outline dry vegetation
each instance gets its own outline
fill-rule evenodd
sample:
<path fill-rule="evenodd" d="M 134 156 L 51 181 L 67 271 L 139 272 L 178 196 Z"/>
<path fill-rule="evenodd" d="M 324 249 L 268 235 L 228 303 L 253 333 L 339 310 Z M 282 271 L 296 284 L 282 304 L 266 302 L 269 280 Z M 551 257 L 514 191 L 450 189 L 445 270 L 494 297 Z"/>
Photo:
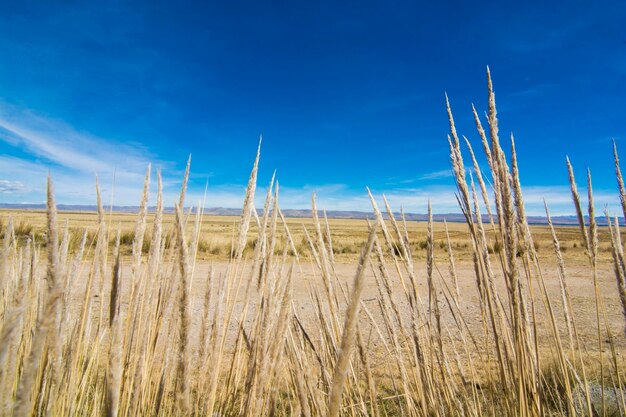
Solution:
<path fill-rule="evenodd" d="M 526 220 L 514 146 L 508 161 L 500 147 L 494 96 L 490 79 L 487 133 L 475 112 L 477 126 L 488 162 L 494 200 L 488 205 L 486 179 L 475 161 L 468 141 L 464 160 L 450 109 L 450 154 L 465 224 L 405 222 L 386 207 L 387 221 L 372 198 L 374 215 L 370 222 L 319 218 L 314 198 L 312 219 L 285 219 L 279 209 L 279 184 L 271 184 L 260 216 L 253 206 L 259 155 L 253 167 L 241 218 L 205 218 L 201 211 L 183 214 L 188 169 L 175 215 L 164 215 L 159 177 L 156 213 L 147 212 L 150 172 L 148 168 L 139 214 L 106 214 L 98 191 L 98 213 L 57 213 L 50 178 L 47 212 L 2 212 L 2 242 L 0 261 L 0 414 L 10 416 L 225 416 L 229 415 L 514 416 L 609 416 L 625 414 L 624 372 L 626 295 L 624 253 L 618 224 L 600 230 L 595 223 L 590 176 L 587 185 L 589 205 L 584 212 L 570 167 L 572 194 L 581 227 L 530 227 Z M 625 214 L 626 194 L 615 152 L 617 178 Z M 482 222 L 480 207 L 488 207 L 490 222 Z M 466 166 L 475 167 L 468 177 Z"/>
<path fill-rule="evenodd" d="M 228 261 L 240 218 L 232 216 L 204 216 L 200 220 L 200 234 L 197 251 L 197 260 Z M 338 219 L 328 218 L 334 257 L 341 263 L 353 263 L 358 257 L 361 249 L 366 241 L 368 232 L 367 221 L 359 219 Z M 3 238 L 8 221 L 12 220 L 16 239 L 23 242 L 32 238 L 43 248 L 46 244 L 47 212 L 42 210 L 20 210 L 0 209 L 0 238 Z M 438 260 L 445 262 L 448 256 L 446 226 L 453 250 L 458 254 L 460 262 L 471 257 L 472 251 L 471 235 L 465 223 L 451 222 L 446 225 L 442 222 L 434 222 L 433 227 L 434 257 Z M 66 224 L 70 235 L 69 250 L 73 253 L 79 246 L 83 232 L 87 230 L 87 241 L 93 240 L 98 230 L 97 213 L 89 211 L 64 211 L 57 214 L 59 233 L 63 233 Z M 123 260 L 131 256 L 137 217 L 136 213 L 106 212 L 106 222 L 113 231 L 120 230 L 120 252 Z M 582 244 L 578 227 L 556 225 L 555 229 L 563 255 L 567 260 L 577 264 L 586 260 L 585 250 Z M 285 222 L 291 233 L 299 257 L 310 261 L 311 253 L 304 229 L 313 229 L 313 220 L 309 218 L 286 218 Z M 417 259 L 426 259 L 427 235 L 427 222 L 406 221 L 406 226 L 413 257 Z M 540 259 L 551 259 L 554 255 L 550 226 L 530 225 L 535 247 Z M 599 244 L 599 255 L 603 260 L 612 259 L 612 249 L 609 229 L 601 226 L 598 230 Z M 252 254 L 258 233 L 257 223 L 251 223 L 245 254 Z M 493 230 L 486 230 L 490 254 L 502 249 L 497 242 Z M 282 254 L 287 242 L 284 233 L 276 237 L 275 254 Z M 186 233 L 193 233 L 195 225 L 195 214 L 190 211 L 186 216 Z M 164 229 L 172 229 L 175 218 L 175 214 L 163 214 L 162 221 Z M 143 253 L 148 254 L 151 241 L 151 231 L 147 229 L 143 243 Z M 110 250 L 115 246 L 116 236 L 110 233 L 108 240 Z M 154 222 L 154 212 L 146 215 L 147 225 Z M 289 255 L 294 256 L 290 249 Z"/>

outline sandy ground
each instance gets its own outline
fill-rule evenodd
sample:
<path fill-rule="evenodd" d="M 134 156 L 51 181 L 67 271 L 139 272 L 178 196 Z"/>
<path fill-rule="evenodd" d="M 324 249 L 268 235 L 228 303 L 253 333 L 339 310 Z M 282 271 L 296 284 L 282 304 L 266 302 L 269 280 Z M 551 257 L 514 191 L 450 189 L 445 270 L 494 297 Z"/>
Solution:
<path fill-rule="evenodd" d="M 567 265 L 567 278 L 577 330 L 585 347 L 591 351 L 597 350 L 597 334 L 595 292 L 590 269 L 583 260 Z M 324 300 L 323 282 L 320 273 L 311 263 L 303 263 L 294 269 L 292 292 L 292 300 L 294 311 L 306 326 L 311 326 L 311 333 L 315 335 L 316 309 L 311 293 L 317 291 Z M 625 324 L 611 263 L 602 263 L 598 269 L 598 282 L 608 325 L 615 338 L 616 345 L 620 351 L 626 351 Z M 479 298 L 472 264 L 468 262 L 456 262 L 460 295 L 460 309 L 473 334 L 478 335 L 482 332 Z M 228 266 L 227 262 L 200 262 L 195 266 L 192 300 L 193 317 L 201 317 L 203 295 L 206 290 L 209 268 L 213 268 L 216 277 L 227 273 Z M 550 303 L 560 328 L 563 340 L 567 339 L 562 307 L 557 265 L 544 262 L 542 269 Z M 442 279 L 452 288 L 447 264 L 436 265 L 435 278 L 443 324 L 454 335 L 456 326 L 445 299 L 449 293 L 445 291 Z M 365 277 L 365 287 L 361 298 L 368 311 L 378 324 L 382 325 L 381 311 L 378 304 L 379 292 L 371 267 L 369 267 Z M 549 316 L 537 282 L 531 282 L 534 298 L 534 311 L 539 343 L 550 334 Z M 356 262 L 350 263 L 336 263 L 335 270 L 339 281 L 348 291 L 351 287 L 356 270 Z M 403 295 L 403 288 L 399 278 L 392 265 L 387 265 L 393 280 L 393 291 L 402 312 L 406 317 L 410 317 L 410 307 Z M 425 264 L 417 262 L 416 267 L 419 294 L 424 304 L 428 304 L 428 292 Z M 497 279 L 496 286 L 500 296 L 506 305 L 506 289 L 502 272 L 496 268 Z M 235 299 L 240 303 L 244 301 L 243 287 Z M 533 321 L 533 305 L 528 301 L 528 308 L 531 321 Z M 366 312 L 361 312 L 361 320 L 364 324 L 368 321 Z M 254 308 L 258 300 L 253 298 L 248 306 Z M 250 274 L 244 271 L 244 277 Z"/>

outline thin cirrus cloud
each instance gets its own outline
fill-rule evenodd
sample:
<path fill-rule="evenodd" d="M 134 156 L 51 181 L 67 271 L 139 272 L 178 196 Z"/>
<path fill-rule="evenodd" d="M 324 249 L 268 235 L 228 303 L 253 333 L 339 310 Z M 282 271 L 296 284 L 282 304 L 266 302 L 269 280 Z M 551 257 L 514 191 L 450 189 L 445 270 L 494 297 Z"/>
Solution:
<path fill-rule="evenodd" d="M 22 150 L 34 157 L 40 158 L 52 164 L 63 168 L 85 173 L 111 173 L 116 170 L 122 175 L 135 175 L 137 168 L 146 166 L 150 158 L 145 158 L 146 150 L 140 147 L 116 143 L 78 132 L 71 127 L 64 123 L 40 117 L 27 112 L 21 112 L 7 116 L 0 116 L 1 139 L 6 143 Z"/>
<path fill-rule="evenodd" d="M 433 180 L 438 179 L 449 178 L 453 176 L 452 169 L 448 168 L 449 169 L 440 170 L 424 174 L 419 177 L 420 180 Z"/>
<path fill-rule="evenodd" d="M 174 164 L 156 158 L 140 145 L 121 144 L 77 131 L 67 124 L 35 115 L 28 111 L 20 111 L 3 105 L 0 115 L 0 144 L 3 154 L 0 158 L 2 169 L 0 176 L 0 192 L 3 196 L 0 202 L 25 203 L 40 203 L 44 200 L 46 177 L 49 173 L 52 177 L 58 202 L 69 204 L 93 204 L 95 200 L 95 176 L 99 177 L 103 194 L 114 193 L 117 198 L 113 199 L 121 204 L 129 204 L 135 201 L 141 189 L 146 168 L 151 160 L 155 161 L 155 165 L 170 170 Z M 163 181 L 166 186 L 176 182 L 167 176 Z"/>
<path fill-rule="evenodd" d="M 138 205 L 147 165 L 150 160 L 156 161 L 153 166 L 163 167 L 164 197 L 166 204 L 172 205 L 177 199 L 183 174 L 172 162 L 158 158 L 140 145 L 121 144 L 76 131 L 71 126 L 24 112 L 7 116 L 5 111 L 0 117 L 0 140 L 4 145 L 3 153 L 0 157 L 0 203 L 43 203 L 45 195 L 45 179 L 49 172 L 53 177 L 57 202 L 67 204 L 95 204 L 95 174 L 99 175 L 102 193 L 107 203 L 132 206 Z M 402 208 L 407 212 L 425 213 L 429 199 L 436 213 L 459 212 L 451 169 L 428 172 L 417 178 L 421 185 L 412 187 L 399 183 L 389 189 L 373 190 L 381 208 L 383 192 L 394 210 Z M 283 208 L 306 209 L 311 208 L 311 195 L 316 194 L 319 209 L 371 212 L 371 204 L 365 190 L 356 190 L 345 184 L 321 184 L 298 186 L 281 186 L 279 200 Z M 528 215 L 544 215 L 543 200 L 547 201 L 552 214 L 561 215 L 574 213 L 568 186 L 530 186 L 522 188 Z M 197 184 L 190 186 L 186 204 L 193 205 L 203 201 L 207 207 L 239 208 L 242 204 L 246 184 L 209 184 L 208 193 L 204 195 L 206 181 L 196 177 Z M 611 213 L 617 213 L 619 201 L 617 193 L 598 190 L 594 195 L 598 213 L 606 206 Z M 266 190 L 262 184 L 258 188 L 256 203 L 261 208 Z M 152 205 L 156 200 L 155 171 L 153 168 L 150 200 Z M 443 179 L 448 179 L 450 185 L 435 185 Z"/>
<path fill-rule="evenodd" d="M 26 186 L 20 181 L 0 180 L 0 193 L 5 194 L 21 193 L 26 191 Z"/>

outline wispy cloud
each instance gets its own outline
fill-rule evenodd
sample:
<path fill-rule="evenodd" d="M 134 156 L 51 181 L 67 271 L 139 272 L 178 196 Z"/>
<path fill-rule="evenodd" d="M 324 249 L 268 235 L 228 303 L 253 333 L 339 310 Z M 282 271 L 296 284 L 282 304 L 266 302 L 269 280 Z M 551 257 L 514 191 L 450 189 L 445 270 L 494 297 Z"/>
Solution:
<path fill-rule="evenodd" d="M 419 180 L 432 180 L 436 179 L 449 178 L 453 176 L 453 172 L 449 167 L 448 169 L 440 170 L 424 174 L 419 177 Z"/>
<path fill-rule="evenodd" d="M 20 181 L 0 180 L 0 193 L 6 194 L 21 193 L 25 192 L 28 188 Z"/>
<path fill-rule="evenodd" d="M 183 175 L 172 162 L 158 158 L 140 145 L 123 144 L 80 132 L 65 124 L 35 116 L 27 112 L 11 114 L 3 111 L 0 115 L 0 142 L 4 148 L 0 160 L 2 175 L 0 182 L 0 202 L 43 202 L 45 198 L 45 179 L 48 173 L 52 174 L 58 202 L 68 204 L 95 204 L 95 174 L 99 174 L 101 189 L 106 201 L 118 205 L 138 205 L 146 167 L 151 160 L 164 168 L 164 195 L 166 204 L 171 205 L 176 200 Z M 452 170 L 446 169 L 426 173 L 413 180 L 387 184 L 386 189 L 372 190 L 381 205 L 383 192 L 394 209 L 404 208 L 406 212 L 425 213 L 429 199 L 436 213 L 460 212 L 455 195 L 457 189 L 452 185 L 437 185 L 426 181 L 452 177 Z M 371 211 L 371 205 L 365 190 L 355 190 L 344 183 L 296 186 L 281 186 L 279 200 L 283 208 L 311 208 L 311 194 L 317 194 L 318 207 L 330 210 Z M 573 214 L 573 209 L 569 188 L 565 186 L 522 186 L 528 215 L 544 215 L 543 202 L 545 198 L 554 215 Z M 240 208 L 245 194 L 245 184 L 209 185 L 205 204 L 210 207 Z M 614 192 L 595 190 L 595 201 L 599 214 L 606 206 L 612 212 L 619 210 L 619 199 Z M 187 199 L 188 205 L 204 200 L 204 186 L 190 188 Z M 264 184 L 259 184 L 256 205 L 262 207 L 265 193 Z M 154 181 L 149 201 L 156 201 Z"/>
<path fill-rule="evenodd" d="M 146 149 L 138 145 L 130 145 L 107 139 L 95 137 L 86 133 L 79 132 L 67 124 L 35 115 L 28 111 L 21 111 L 3 106 L 0 116 L 0 139 L 12 146 L 17 147 L 47 164 L 85 173 L 109 174 L 115 171 L 122 176 L 138 174 L 150 161 L 156 159 Z"/>
<path fill-rule="evenodd" d="M 122 143 L 118 141 L 96 137 L 88 133 L 80 132 L 65 123 L 36 115 L 29 111 L 2 105 L 0 109 L 0 144 L 4 142 L 3 151 L 4 155 L 0 156 L 0 161 L 4 183 L 0 183 L 1 202 L 16 202 L 17 194 L 32 201 L 43 201 L 45 193 L 45 179 L 48 173 L 52 175 L 58 202 L 72 204 L 92 204 L 95 200 L 95 176 L 99 176 L 102 189 L 104 195 L 113 193 L 114 201 L 119 204 L 136 204 L 142 186 L 146 168 L 151 161 L 154 166 L 163 168 L 165 189 L 175 194 L 173 190 L 179 186 L 182 175 L 172 162 L 158 158 L 142 145 Z M 172 175 L 181 176 L 177 180 Z"/>
<path fill-rule="evenodd" d="M 534 99 L 538 96 L 546 93 L 546 91 L 554 87 L 554 83 L 540 83 L 538 84 L 532 85 L 525 88 L 510 93 L 506 95 L 509 98 L 518 100 L 527 98 L 530 99 Z"/>

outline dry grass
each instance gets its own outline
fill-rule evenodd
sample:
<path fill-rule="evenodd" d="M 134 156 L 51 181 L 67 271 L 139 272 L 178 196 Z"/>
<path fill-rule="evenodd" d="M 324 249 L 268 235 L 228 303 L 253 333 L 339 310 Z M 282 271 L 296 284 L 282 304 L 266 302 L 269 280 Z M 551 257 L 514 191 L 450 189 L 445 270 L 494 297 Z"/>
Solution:
<path fill-rule="evenodd" d="M 204 215 L 200 224 L 201 234 L 198 244 L 198 260 L 224 261 L 229 260 L 233 238 L 237 232 L 239 217 Z M 357 260 L 362 246 L 367 240 L 368 229 L 366 219 L 337 219 L 329 218 L 328 222 L 334 255 L 339 263 L 351 263 Z M 23 242 L 33 234 L 38 243 L 45 245 L 46 225 L 46 212 L 38 210 L 22 210 L 0 209 L 0 225 L 4 231 L 10 217 L 15 225 L 15 237 Z M 69 252 L 74 252 L 79 248 L 84 230 L 88 231 L 88 241 L 92 240 L 97 230 L 97 214 L 93 212 L 60 211 L 58 215 L 59 230 L 63 231 L 67 221 L 70 233 Z M 555 225 L 555 229 L 564 258 L 574 262 L 586 259 L 585 250 L 578 227 Z M 121 229 L 121 253 L 123 257 L 131 255 L 137 219 L 137 214 L 115 212 L 107 216 L 107 222 L 116 230 Z M 464 223 L 447 222 L 451 246 L 455 253 L 465 259 L 472 254 L 471 235 Z M 311 255 L 303 229 L 311 230 L 314 220 L 307 218 L 285 218 L 298 253 L 306 258 Z M 426 236 L 427 222 L 407 221 L 407 230 L 413 257 L 417 260 L 424 260 L 426 256 Z M 530 225 L 535 247 L 541 259 L 550 259 L 553 253 L 551 232 L 549 225 Z M 438 249 L 434 256 L 443 261 L 445 257 L 447 242 L 444 222 L 434 222 L 433 227 L 434 246 Z M 599 256 L 602 260 L 612 259 L 611 235 L 607 226 L 598 228 Z M 258 232 L 257 224 L 251 223 L 245 251 L 251 251 Z M 486 230 L 490 252 L 497 252 L 501 249 L 495 239 L 493 230 Z M 275 253 L 281 253 L 288 244 L 286 235 L 279 235 L 277 239 Z M 169 229 L 174 223 L 175 214 L 163 214 L 162 226 Z M 148 230 L 143 241 L 143 252 L 148 254 L 152 233 Z M 188 221 L 185 230 L 189 234 L 193 233 L 195 226 L 194 221 Z M 154 224 L 154 213 L 147 213 L 146 224 Z M 113 248 L 115 237 L 111 235 L 109 245 Z M 391 222 L 387 219 L 386 224 L 391 228 Z M 294 255 L 291 249 L 288 254 Z M 625 228 L 621 227 L 622 235 Z"/>
<path fill-rule="evenodd" d="M 598 228 L 594 221 L 575 227 L 528 226 L 514 147 L 509 160 L 500 147 L 494 94 L 489 77 L 488 130 L 476 119 L 491 171 L 482 174 L 470 151 L 474 173 L 467 175 L 463 143 L 457 135 L 450 105 L 450 155 L 465 223 L 432 223 L 408 222 L 396 217 L 385 200 L 386 221 L 373 200 L 374 221 L 330 220 L 318 215 L 314 197 L 312 219 L 284 219 L 278 208 L 279 186 L 272 179 L 261 215 L 253 207 L 259 151 L 252 171 L 242 218 L 219 218 L 183 213 L 188 166 L 175 215 L 163 215 L 159 174 L 157 213 L 146 213 L 150 172 L 149 168 L 139 214 L 106 214 L 98 197 L 98 213 L 57 213 L 50 182 L 46 213 L 1 211 L 2 239 L 0 262 L 0 414 L 19 416 L 189 416 L 264 415 L 481 416 L 624 415 L 626 411 L 623 381 L 625 366 L 626 265 L 619 227 Z M 495 209 L 483 223 L 479 199 L 486 199 L 486 175 L 493 186 Z M 583 210 L 573 174 L 571 180 L 574 201 L 581 220 Z M 594 216 L 591 179 L 588 175 L 588 215 Z M 621 196 L 626 202 L 616 155 Z"/>

